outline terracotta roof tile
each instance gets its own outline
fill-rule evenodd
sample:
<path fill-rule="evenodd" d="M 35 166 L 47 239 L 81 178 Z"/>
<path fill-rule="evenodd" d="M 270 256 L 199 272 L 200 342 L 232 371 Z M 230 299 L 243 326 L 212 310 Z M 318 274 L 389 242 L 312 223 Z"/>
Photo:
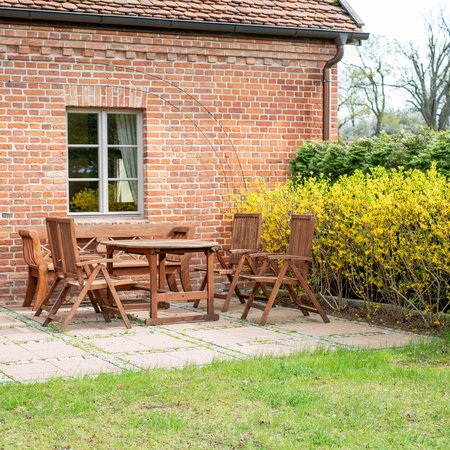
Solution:
<path fill-rule="evenodd" d="M 47 1 L 38 0 L 0 0 L 0 7 L 67 12 L 91 13 L 111 15 L 134 16 L 183 20 L 192 20 L 216 22 L 225 22 L 258 25 L 329 29 L 355 31 L 361 30 L 358 25 L 337 0 L 288 0 L 280 1 L 258 0 L 195 0 L 185 1 L 163 0 L 54 0 Z"/>

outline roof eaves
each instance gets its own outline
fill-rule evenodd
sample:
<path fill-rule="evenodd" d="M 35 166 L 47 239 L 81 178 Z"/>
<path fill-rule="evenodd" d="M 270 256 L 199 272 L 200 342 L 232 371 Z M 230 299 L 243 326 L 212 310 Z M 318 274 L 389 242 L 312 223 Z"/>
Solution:
<path fill-rule="evenodd" d="M 0 8 L 0 17 L 19 19 L 45 21 L 57 21 L 89 24 L 125 26 L 151 28 L 158 28 L 182 30 L 222 32 L 230 33 L 285 37 L 306 37 L 322 39 L 336 39 L 340 34 L 345 33 L 349 36 L 347 43 L 368 39 L 369 34 L 361 31 L 354 31 L 330 29 L 312 28 L 283 27 L 259 25 L 219 22 L 154 18 L 137 16 L 125 16 L 68 12 L 18 8 Z"/>
<path fill-rule="evenodd" d="M 338 0 L 342 8 L 346 11 L 359 27 L 361 27 L 365 25 L 361 18 L 359 16 L 346 0 Z"/>

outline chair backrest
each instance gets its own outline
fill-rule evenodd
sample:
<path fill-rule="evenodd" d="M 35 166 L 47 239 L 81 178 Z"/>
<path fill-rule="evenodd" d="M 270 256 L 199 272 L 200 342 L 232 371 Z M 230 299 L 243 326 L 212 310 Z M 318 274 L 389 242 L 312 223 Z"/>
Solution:
<path fill-rule="evenodd" d="M 233 218 L 232 229 L 232 238 L 231 249 L 242 249 L 259 250 L 260 246 L 262 223 L 261 214 L 257 213 L 236 213 Z M 231 254 L 231 263 L 237 263 L 239 260 L 241 255 L 237 254 Z"/>
<path fill-rule="evenodd" d="M 57 255 L 59 259 L 58 264 L 63 267 L 61 268 L 65 278 L 70 278 L 77 279 L 81 284 L 83 281 L 83 270 L 76 264 L 80 261 L 76 237 L 74 220 L 70 218 L 47 218 L 45 223 L 50 224 L 48 229 L 49 233 L 49 241 L 52 233 L 51 243 L 52 241 L 51 247 L 52 255 Z"/>
<path fill-rule="evenodd" d="M 194 235 L 195 229 L 194 227 L 181 226 L 179 227 L 175 227 L 170 230 L 167 236 L 171 239 L 192 239 Z"/>
<path fill-rule="evenodd" d="M 195 227 L 181 226 L 172 228 L 169 232 L 167 236 L 171 239 L 192 239 L 194 235 L 195 231 Z M 183 255 L 171 254 L 167 254 L 167 261 L 177 261 L 179 262 L 184 261 L 188 261 L 192 257 L 192 253 L 187 253 Z"/>
<path fill-rule="evenodd" d="M 314 234 L 315 215 L 293 215 L 291 219 L 290 232 L 291 232 L 289 240 L 288 254 L 292 255 L 308 257 L 312 257 L 312 246 Z M 299 262 L 298 267 L 307 268 L 308 264 L 304 262 Z"/>
<path fill-rule="evenodd" d="M 22 239 L 23 247 L 23 255 L 25 263 L 31 268 L 37 269 L 41 266 L 46 264 L 43 256 L 41 250 L 40 240 L 38 232 L 31 230 L 24 230 L 20 229 L 18 233 Z"/>
<path fill-rule="evenodd" d="M 63 264 L 61 249 L 59 243 L 58 218 L 54 217 L 46 217 L 46 223 L 48 242 L 54 268 L 56 274 L 63 275 L 64 271 Z"/>

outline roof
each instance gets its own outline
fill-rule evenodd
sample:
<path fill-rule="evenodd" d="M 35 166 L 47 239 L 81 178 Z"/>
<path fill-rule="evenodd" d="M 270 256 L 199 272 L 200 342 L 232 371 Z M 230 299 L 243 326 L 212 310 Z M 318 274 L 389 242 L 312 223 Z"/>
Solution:
<path fill-rule="evenodd" d="M 1 7 L 55 11 L 148 17 L 166 19 L 190 20 L 265 25 L 272 26 L 337 29 L 350 31 L 359 29 L 358 24 L 342 6 L 337 0 L 283 0 L 279 1 L 257 0 L 194 0 L 184 1 L 162 0 L 64 0 L 0 0 Z"/>
<path fill-rule="evenodd" d="M 304 29 L 337 30 L 351 32 L 361 32 L 362 22 L 345 0 L 282 0 L 278 1 L 260 0 L 186 0 L 182 1 L 166 0 L 0 0 L 0 16 L 24 18 L 16 13 L 35 12 L 44 12 L 65 13 L 69 16 L 74 18 L 86 15 L 98 15 L 116 18 L 120 17 L 129 18 L 152 19 L 195 22 L 199 23 L 236 24 L 264 27 L 278 27 Z M 27 18 L 37 18 L 31 16 Z"/>

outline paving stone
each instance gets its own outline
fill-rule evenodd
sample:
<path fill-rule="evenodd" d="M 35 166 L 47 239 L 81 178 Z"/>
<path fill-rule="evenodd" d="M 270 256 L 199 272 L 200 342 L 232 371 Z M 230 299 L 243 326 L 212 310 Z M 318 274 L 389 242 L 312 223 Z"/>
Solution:
<path fill-rule="evenodd" d="M 118 367 L 106 361 L 93 357 L 89 356 L 89 357 L 69 359 L 62 361 L 57 361 L 53 362 L 54 365 L 62 370 L 69 376 L 78 376 L 95 374 L 99 373 L 114 372 L 120 370 Z"/>
<path fill-rule="evenodd" d="M 32 362 L 20 364 L 0 364 L 0 371 L 4 373 L 11 378 L 17 381 L 22 381 L 20 382 L 43 380 L 59 376 L 67 376 L 67 372 L 49 362 L 43 361 L 39 361 L 35 362 Z"/>
<path fill-rule="evenodd" d="M 76 356 L 80 356 L 86 354 L 86 352 L 72 345 L 69 345 L 63 342 L 53 341 L 43 343 L 37 342 L 32 342 L 22 343 L 21 346 L 35 355 L 35 359 L 37 357 L 44 359 L 55 358 L 62 358 Z"/>
<path fill-rule="evenodd" d="M 69 335 L 78 337 L 82 337 L 86 336 L 89 337 L 98 335 L 101 336 L 105 335 L 106 336 L 117 334 L 125 334 L 131 331 L 125 327 L 122 321 L 118 322 L 114 321 L 110 323 L 102 322 L 91 323 L 75 324 L 70 324 L 66 332 Z M 134 327 L 130 330 L 133 330 L 137 327 Z"/>
<path fill-rule="evenodd" d="M 120 355 L 120 358 L 133 364 L 138 367 L 143 368 L 166 368 L 183 367 L 184 363 L 181 359 L 176 358 L 173 354 L 175 352 L 168 352 L 166 353 L 159 353 L 127 355 Z"/>
<path fill-rule="evenodd" d="M 26 326 L 26 324 L 20 321 L 9 316 L 0 314 L 0 329 L 15 326 L 15 327 Z"/>
<path fill-rule="evenodd" d="M 26 361 L 34 359 L 37 359 L 37 356 L 33 353 L 17 344 L 10 342 L 4 344 L 0 342 L 0 363 L 7 363 L 19 361 Z"/>
<path fill-rule="evenodd" d="M 278 329 L 294 331 L 300 334 L 311 336 L 318 336 L 318 337 L 348 334 L 377 333 L 382 333 L 386 331 L 382 328 L 376 327 L 364 324 L 359 324 L 341 320 L 335 320 L 331 319 L 330 323 L 325 323 L 322 321 L 314 323 L 309 323 L 305 322 L 292 324 L 287 324 L 275 325 Z"/>
<path fill-rule="evenodd" d="M 405 346 L 411 343 L 416 343 L 423 342 L 429 339 L 428 337 L 399 333 L 393 333 L 389 334 L 384 334 L 361 336 L 339 337 L 333 337 L 329 338 L 334 342 L 356 347 L 365 348 L 384 348 L 401 346 Z"/>
<path fill-rule="evenodd" d="M 193 345 L 180 339 L 163 334 L 159 333 L 153 333 L 151 334 L 140 334 L 136 336 L 127 336 L 126 339 L 132 342 L 136 342 L 144 346 L 147 350 L 154 349 L 165 349 L 174 348 L 189 347 Z"/>
<path fill-rule="evenodd" d="M 277 356 L 282 355 L 286 355 L 297 352 L 304 351 L 313 351 L 320 345 L 318 342 L 310 341 L 302 341 L 294 343 L 284 342 L 275 344 L 271 343 L 235 345 L 229 348 L 238 351 L 247 355 L 252 355 L 256 356 L 269 355 Z"/>
<path fill-rule="evenodd" d="M 143 351 L 148 350 L 146 346 L 138 342 L 132 341 L 122 336 L 113 336 L 115 337 L 96 338 L 88 340 L 89 344 L 93 345 L 107 352 L 114 353 L 123 353 L 130 352 Z"/>
<path fill-rule="evenodd" d="M 202 365 L 211 363 L 214 360 L 227 360 L 232 359 L 232 357 L 219 352 L 204 348 L 198 348 L 196 349 L 185 350 L 183 351 L 171 352 L 171 355 L 175 357 L 181 361 L 185 364 L 189 364 Z"/>
<path fill-rule="evenodd" d="M 230 327 L 243 326 L 240 321 L 234 319 L 226 318 L 221 317 L 218 321 L 210 322 L 195 322 L 181 323 L 169 324 L 161 326 L 161 328 L 169 330 L 193 330 L 210 329 L 222 327 Z"/>
<path fill-rule="evenodd" d="M 50 336 L 46 333 L 30 327 L 13 327 L 11 328 L 4 328 L 0 329 L 0 335 L 7 340 L 14 342 L 23 342 L 35 340 L 46 340 Z"/>
<path fill-rule="evenodd" d="M 272 309 L 268 317 L 267 324 L 273 324 L 286 322 L 299 321 L 304 321 L 305 317 L 299 310 L 278 307 Z M 261 318 L 263 312 L 257 309 L 252 308 L 249 313 L 246 320 L 250 322 L 258 324 Z M 233 317 L 240 318 L 243 311 L 243 307 L 240 311 L 232 312 L 227 314 Z"/>
<path fill-rule="evenodd" d="M 292 338 L 287 334 L 283 333 L 279 333 L 259 327 L 235 327 L 233 328 L 214 330 L 201 330 L 195 331 L 187 330 L 183 333 L 196 339 L 202 339 L 203 341 L 218 345 L 225 346 L 232 344 L 243 343 L 250 341 L 263 341 L 267 340 L 274 341 Z"/>

